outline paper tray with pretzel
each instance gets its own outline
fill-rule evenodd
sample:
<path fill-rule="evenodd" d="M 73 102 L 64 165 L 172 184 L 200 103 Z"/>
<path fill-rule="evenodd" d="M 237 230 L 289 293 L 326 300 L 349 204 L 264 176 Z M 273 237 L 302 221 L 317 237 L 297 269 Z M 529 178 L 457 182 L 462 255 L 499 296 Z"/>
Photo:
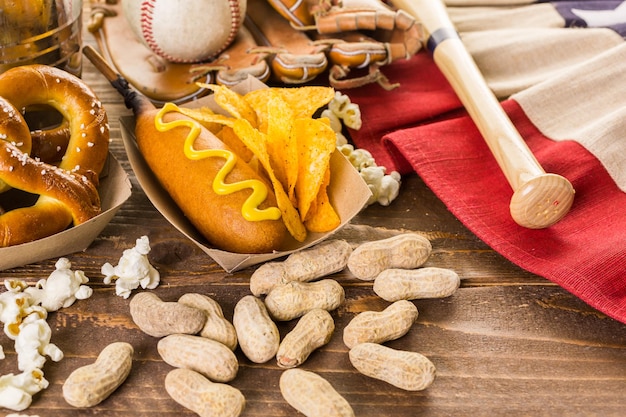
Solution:
<path fill-rule="evenodd" d="M 115 215 L 122 205 L 131 196 L 131 184 L 127 174 L 115 158 L 110 153 L 108 161 L 100 177 L 100 184 L 98 188 L 102 206 L 102 213 L 86 222 L 69 228 L 61 232 L 48 237 L 31 242 L 4 248 L 0 248 L 0 270 L 7 269 L 58 257 L 85 250 L 97 237 Z"/>

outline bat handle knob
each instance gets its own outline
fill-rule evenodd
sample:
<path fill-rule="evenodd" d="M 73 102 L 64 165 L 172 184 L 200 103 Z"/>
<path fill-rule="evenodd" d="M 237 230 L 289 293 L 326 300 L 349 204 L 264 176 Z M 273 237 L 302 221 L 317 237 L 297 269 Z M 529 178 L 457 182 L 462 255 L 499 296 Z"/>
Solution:
<path fill-rule="evenodd" d="M 521 226 L 533 229 L 539 229 L 548 227 L 556 223 L 564 217 L 568 212 L 573 203 L 575 191 L 570 182 L 565 178 L 556 174 L 548 173 L 536 176 L 522 184 L 513 194 L 510 204 L 510 212 L 515 222 Z"/>

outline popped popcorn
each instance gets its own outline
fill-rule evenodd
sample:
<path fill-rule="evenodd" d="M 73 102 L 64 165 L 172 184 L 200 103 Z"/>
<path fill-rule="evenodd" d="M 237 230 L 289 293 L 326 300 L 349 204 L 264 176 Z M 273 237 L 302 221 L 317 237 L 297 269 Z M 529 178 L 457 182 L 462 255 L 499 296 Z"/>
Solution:
<path fill-rule="evenodd" d="M 322 117 L 327 117 L 330 121 L 330 125 L 337 135 L 337 148 L 351 163 L 357 170 L 368 186 L 372 194 L 366 205 L 370 205 L 377 202 L 382 205 L 387 206 L 398 196 L 401 183 L 401 176 L 396 170 L 386 175 L 386 168 L 377 164 L 371 153 L 363 149 L 355 149 L 343 135 L 341 121 L 348 127 L 357 130 L 362 126 L 360 108 L 355 104 L 350 102 L 349 97 L 337 91 L 333 99 L 322 113 Z"/>
<path fill-rule="evenodd" d="M 8 290 L 0 294 L 0 320 L 4 325 L 4 333 L 14 341 L 19 333 L 19 327 L 25 317 L 31 314 L 36 314 L 45 319 L 47 316 L 47 310 L 39 306 L 34 305 L 31 296 L 27 293 L 23 292 L 28 286 L 25 282 L 14 280 L 5 280 L 4 284 Z"/>
<path fill-rule="evenodd" d="M 136 240 L 135 247 L 125 250 L 119 261 L 118 265 L 114 267 L 109 263 L 105 263 L 101 268 L 101 272 L 105 277 L 103 283 L 108 284 L 115 280 L 116 290 L 116 294 L 124 298 L 128 298 L 133 290 L 140 286 L 145 289 L 153 289 L 157 287 L 160 281 L 160 274 L 150 263 L 147 256 L 151 249 L 149 244 L 149 240 L 147 236 L 143 236 Z"/>
<path fill-rule="evenodd" d="M 357 104 L 351 103 L 351 102 L 348 96 L 340 92 L 335 92 L 335 96 L 328 105 L 329 110 L 343 120 L 344 124 L 348 127 L 356 130 L 360 129 L 362 122 L 360 109 Z"/>
<path fill-rule="evenodd" d="M 55 269 L 48 278 L 38 281 L 35 287 L 26 288 L 25 292 L 31 296 L 35 304 L 39 304 L 49 312 L 56 311 L 62 307 L 68 307 L 74 303 L 77 299 L 84 299 L 88 298 L 92 295 L 93 291 L 89 286 L 83 285 L 89 281 L 83 271 L 71 271 L 71 262 L 66 258 L 60 258 L 55 265 Z"/>
<path fill-rule="evenodd" d="M 339 147 L 338 148 L 340 151 L 351 163 L 359 172 L 365 168 L 373 166 L 377 166 L 375 160 L 369 151 L 362 149 L 355 149 L 353 145 L 349 144 L 346 144 Z"/>
<path fill-rule="evenodd" d="M 16 411 L 23 411 L 31 405 L 33 395 L 48 387 L 49 383 L 44 377 L 43 372 L 39 369 L 33 369 L 19 374 L 9 374 L 0 376 L 0 407 L 2 407 Z"/>
<path fill-rule="evenodd" d="M 43 368 L 47 356 L 56 362 L 60 361 L 63 357 L 63 352 L 55 345 L 50 342 L 52 332 L 46 320 L 36 315 L 32 314 L 25 318 L 20 326 L 20 330 L 15 340 L 15 348 L 18 358 L 18 369 L 24 372 Z"/>
<path fill-rule="evenodd" d="M 78 299 L 84 299 L 92 296 L 93 290 L 84 284 L 89 281 L 82 271 L 72 271 L 70 261 L 62 257 L 55 263 L 55 269 L 48 278 L 41 280 L 33 288 L 21 280 L 4 280 L 7 291 L 0 293 L 0 320 L 4 325 L 5 334 L 14 341 L 20 374 L 9 374 L 0 376 L 0 406 L 16 411 L 21 411 L 29 407 L 35 394 L 48 387 L 48 382 L 44 377 L 42 369 L 48 356 L 52 361 L 60 361 L 63 357 L 63 352 L 51 341 L 52 331 L 46 320 L 50 311 L 55 311 L 63 307 L 68 307 Z M 0 346 L 1 357 L 4 358 L 3 350 Z"/>
<path fill-rule="evenodd" d="M 329 120 L 331 129 L 332 129 L 336 132 L 341 132 L 342 128 L 342 122 L 339 116 L 335 113 L 329 109 L 328 108 L 324 110 L 323 110 L 321 114 L 321 117 L 325 117 Z"/>
<path fill-rule="evenodd" d="M 377 202 L 384 206 L 388 205 L 399 195 L 400 181 L 400 174 L 394 171 L 388 175 L 385 174 L 385 168 L 380 166 L 370 166 L 361 170 L 360 174 L 363 178 L 372 192 L 372 195 L 368 201 L 368 205 Z"/>

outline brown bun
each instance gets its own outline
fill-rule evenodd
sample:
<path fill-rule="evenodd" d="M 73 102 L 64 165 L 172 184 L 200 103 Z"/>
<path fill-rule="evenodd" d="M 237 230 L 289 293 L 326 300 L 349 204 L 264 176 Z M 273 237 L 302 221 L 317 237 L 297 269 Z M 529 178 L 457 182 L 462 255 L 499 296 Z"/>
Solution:
<path fill-rule="evenodd" d="M 244 218 L 241 212 L 244 203 L 251 193 L 248 188 L 228 195 L 218 195 L 213 190 L 213 181 L 218 171 L 224 165 L 225 159 L 218 157 L 213 157 L 196 160 L 189 159 L 184 153 L 184 144 L 190 129 L 183 126 L 175 127 L 165 132 L 159 132 L 155 125 L 156 110 L 146 110 L 138 112 L 135 133 L 139 149 L 147 163 L 161 184 L 191 222 L 210 243 L 222 250 L 239 253 L 266 253 L 279 250 L 288 234 L 287 230 L 281 219 L 275 220 L 249 221 Z M 262 181 L 268 186 L 268 197 L 258 208 L 277 207 L 276 199 L 271 186 L 238 157 L 235 167 L 226 177 L 225 182 L 232 183 L 249 179 L 257 179 Z M 207 149 L 229 149 L 224 143 L 203 127 L 193 146 L 196 150 Z M 192 120 L 177 112 L 169 112 L 164 117 L 165 122 L 182 119 Z"/>

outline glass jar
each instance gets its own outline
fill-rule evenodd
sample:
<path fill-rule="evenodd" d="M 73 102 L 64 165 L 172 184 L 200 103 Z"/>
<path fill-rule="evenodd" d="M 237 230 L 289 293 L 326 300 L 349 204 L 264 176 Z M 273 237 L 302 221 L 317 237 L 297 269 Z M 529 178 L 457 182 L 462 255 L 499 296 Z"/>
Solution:
<path fill-rule="evenodd" d="M 82 0 L 0 0 L 0 73 L 16 66 L 31 64 L 43 64 L 58 67 L 80 77 L 82 69 L 81 43 L 82 39 Z"/>

